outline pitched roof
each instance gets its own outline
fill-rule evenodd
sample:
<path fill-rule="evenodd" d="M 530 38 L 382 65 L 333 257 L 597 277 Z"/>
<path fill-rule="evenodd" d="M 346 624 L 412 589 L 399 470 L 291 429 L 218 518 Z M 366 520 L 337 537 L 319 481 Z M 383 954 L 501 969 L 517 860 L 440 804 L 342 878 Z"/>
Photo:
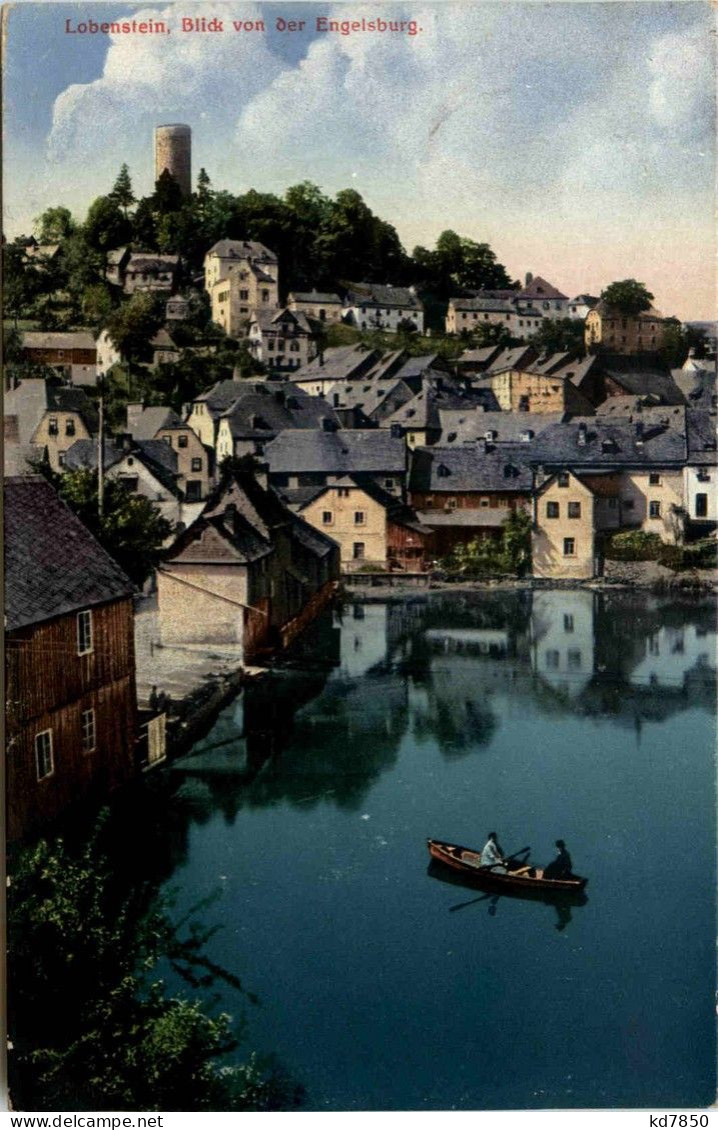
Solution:
<path fill-rule="evenodd" d="M 269 540 L 256 530 L 250 522 L 229 503 L 225 508 L 211 514 L 201 514 L 186 530 L 182 532 L 164 555 L 164 560 L 215 564 L 226 563 L 247 564 L 266 556 L 272 552 L 272 546 Z"/>
<path fill-rule="evenodd" d="M 449 304 L 453 306 L 455 310 L 512 314 L 516 312 L 515 307 L 510 301 L 487 297 L 453 297 L 449 299 Z"/>
<path fill-rule="evenodd" d="M 586 294 L 581 294 L 569 300 L 569 305 L 586 305 L 594 308 L 599 302 L 599 298 Z"/>
<path fill-rule="evenodd" d="M 496 411 L 483 411 L 472 406 L 464 406 L 458 409 L 440 408 L 439 415 L 442 432 L 439 442 L 442 446 L 452 446 L 484 440 L 489 432 L 492 436 L 491 442 L 500 443 L 524 442 L 521 437 L 529 433 L 531 441 L 548 427 L 562 419 L 562 413 L 539 413 Z"/>
<path fill-rule="evenodd" d="M 265 453 L 272 474 L 314 473 L 376 473 L 381 472 L 404 473 L 406 464 L 404 438 L 392 436 L 388 429 L 323 431 L 325 430 L 285 430 L 266 446 Z"/>
<path fill-rule="evenodd" d="M 555 287 L 540 276 L 535 276 L 519 293 L 519 298 L 524 299 L 567 299 L 567 296 L 561 292 Z"/>
<path fill-rule="evenodd" d="M 423 304 L 416 295 L 408 288 L 393 286 L 389 284 L 357 283 L 349 285 L 346 301 L 347 306 L 357 306 L 406 307 L 418 310 L 423 310 Z"/>
<path fill-rule="evenodd" d="M 179 255 L 169 255 L 150 252 L 138 252 L 131 255 L 127 265 L 127 269 L 128 273 L 134 271 L 164 271 L 172 269 L 178 266 L 180 259 Z"/>
<path fill-rule="evenodd" d="M 264 245 L 257 241 L 247 241 L 225 239 L 217 242 L 207 252 L 207 256 L 216 256 L 220 258 L 233 259 L 252 258 L 277 263 L 277 256 Z"/>
<path fill-rule="evenodd" d="M 410 492 L 435 493 L 508 491 L 526 493 L 532 489 L 533 473 L 527 461 L 526 446 L 521 444 L 505 445 L 487 451 L 479 444 L 454 447 L 437 446 L 413 449 L 409 485 Z"/>
<path fill-rule="evenodd" d="M 234 505 L 252 527 L 264 537 L 269 538 L 272 530 L 276 527 L 285 525 L 293 516 L 273 488 L 263 488 L 251 471 L 235 471 L 221 481 L 209 497 L 202 511 L 202 517 L 208 517 L 223 512 L 228 504 Z"/>
<path fill-rule="evenodd" d="M 119 441 L 109 440 L 105 442 L 104 465 L 107 471 L 128 457 L 141 463 L 165 489 L 177 497 L 181 494 L 176 482 L 177 470 L 177 453 L 164 440 L 136 440 L 126 447 Z M 81 440 L 75 441 L 65 453 L 63 466 L 68 470 L 75 470 L 84 468 L 95 469 L 98 464 L 98 456 L 97 443 L 93 440 Z"/>
<path fill-rule="evenodd" d="M 143 406 L 130 403 L 127 407 L 127 429 L 132 435 L 135 440 L 146 440 L 153 439 L 161 428 L 181 428 L 185 426 L 179 416 L 168 406 Z"/>
<path fill-rule="evenodd" d="M 309 292 L 304 292 L 294 291 L 289 294 L 289 301 L 312 303 L 318 303 L 341 305 L 343 300 L 336 294 L 312 290 Z"/>
<path fill-rule="evenodd" d="M 661 321 L 665 320 L 661 312 L 652 307 L 633 315 L 626 315 L 623 311 L 616 307 L 611 307 L 602 297 L 594 308 L 594 311 L 604 317 L 617 319 L 628 318 L 653 321 Z"/>
<path fill-rule="evenodd" d="M 22 344 L 24 349 L 65 350 L 82 350 L 95 351 L 96 347 L 95 339 L 89 331 L 63 332 L 47 332 L 25 331 L 22 335 Z"/>
<path fill-rule="evenodd" d="M 59 497 L 49 483 L 39 476 L 6 479 L 4 491 L 5 567 L 5 604 L 6 628 L 10 631 L 131 595 L 135 588 L 122 570 Z"/>
<path fill-rule="evenodd" d="M 691 464 L 714 465 L 718 462 L 716 447 L 716 413 L 705 410 L 688 409 L 686 413 L 688 460 Z"/>
<path fill-rule="evenodd" d="M 629 394 L 644 396 L 654 394 L 665 404 L 685 404 L 685 398 L 672 377 L 669 373 L 659 370 L 630 369 L 618 368 L 611 361 L 602 366 L 603 374 L 612 380 Z"/>
<path fill-rule="evenodd" d="M 406 402 L 412 398 L 412 392 L 404 382 L 395 377 L 384 380 L 367 377 L 366 380 L 359 380 L 344 384 L 333 386 L 331 394 L 337 408 L 346 409 L 355 408 L 361 410 L 364 416 L 368 418 L 381 407 L 389 396 L 393 394 L 401 398 L 402 402 Z"/>
<path fill-rule="evenodd" d="M 251 316 L 250 325 L 255 322 L 263 332 L 273 328 L 279 331 L 286 323 L 291 323 L 293 328 L 310 335 L 315 335 L 318 330 L 318 323 L 307 316 L 303 311 L 291 311 L 287 306 L 279 311 L 265 310 L 258 310 Z"/>
<path fill-rule="evenodd" d="M 417 515 L 421 523 L 425 526 L 432 527 L 493 528 L 500 527 L 512 512 L 511 507 L 484 507 L 478 508 L 458 507 L 453 509 L 445 510 L 430 509 L 417 511 Z"/>
<path fill-rule="evenodd" d="M 272 382 L 252 382 L 232 404 L 220 415 L 220 419 L 227 419 L 231 434 L 234 438 L 259 436 L 269 438 L 288 428 L 299 429 L 320 427 L 324 419 L 330 420 L 339 427 L 339 421 L 333 408 L 323 397 L 310 395 L 302 389 L 282 384 L 278 387 L 272 387 Z"/>
<path fill-rule="evenodd" d="M 331 380 L 349 380 L 363 375 L 380 360 L 380 353 L 360 343 L 349 345 L 329 348 L 294 373 L 290 378 L 293 384 L 314 379 Z"/>
<path fill-rule="evenodd" d="M 543 464 L 548 466 L 597 467 L 680 465 L 685 461 L 686 453 L 685 427 L 681 428 L 671 424 L 652 421 L 645 425 L 641 419 L 626 420 L 609 417 L 590 416 L 573 418 L 553 425 L 544 431 L 531 446 L 528 454 L 533 464 Z"/>
<path fill-rule="evenodd" d="M 423 389 L 384 420 L 380 426 L 387 427 L 397 424 L 407 429 L 439 429 L 440 425 L 439 408 L 460 408 L 466 405 L 466 399 L 454 393 L 441 391 L 428 383 Z"/>
<path fill-rule="evenodd" d="M 531 346 L 521 346 L 502 350 L 494 359 L 485 370 L 485 376 L 508 369 L 519 368 L 536 359 L 538 355 L 537 350 Z"/>

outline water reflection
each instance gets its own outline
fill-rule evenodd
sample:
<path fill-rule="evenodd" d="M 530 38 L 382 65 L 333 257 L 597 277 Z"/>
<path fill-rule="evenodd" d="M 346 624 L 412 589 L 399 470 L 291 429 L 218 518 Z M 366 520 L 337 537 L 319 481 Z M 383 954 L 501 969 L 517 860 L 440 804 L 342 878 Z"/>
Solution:
<path fill-rule="evenodd" d="M 556 931 L 563 932 L 572 922 L 572 908 L 585 906 L 588 902 L 588 897 L 583 891 L 575 893 L 517 890 L 516 891 L 486 892 L 475 897 L 449 906 L 448 910 L 452 913 L 482 904 L 489 918 L 496 917 L 500 902 L 504 900 L 515 901 L 540 902 L 554 909 L 556 918 L 553 924 Z M 437 861 L 432 859 L 427 868 L 427 875 L 431 878 L 452 886 L 472 889 L 472 883 L 464 877 L 444 867 Z M 475 909 L 471 913 L 481 913 Z"/>

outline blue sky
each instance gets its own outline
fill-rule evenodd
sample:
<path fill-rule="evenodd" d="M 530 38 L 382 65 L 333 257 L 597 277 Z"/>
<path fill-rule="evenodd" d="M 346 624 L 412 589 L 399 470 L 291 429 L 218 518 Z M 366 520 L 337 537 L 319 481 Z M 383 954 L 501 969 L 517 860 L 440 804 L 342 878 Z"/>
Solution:
<path fill-rule="evenodd" d="M 376 212 L 395 224 L 407 249 L 432 242 L 447 226 L 491 245 L 513 274 L 540 273 L 568 293 L 596 292 L 615 278 L 634 276 L 648 283 L 661 310 L 687 318 L 714 317 L 714 17 L 707 2 L 551 3 L 317 4 L 292 2 L 257 5 L 218 1 L 212 4 L 20 4 L 10 10 L 5 77 L 5 228 L 9 235 L 31 230 L 33 217 L 50 204 L 65 203 L 81 218 L 94 197 L 109 190 L 123 160 L 128 163 L 138 194 L 152 190 L 152 126 L 161 121 L 185 121 L 193 128 L 193 171 L 204 165 L 217 189 L 281 191 L 307 178 L 331 194 L 348 185 L 357 188 Z M 106 19 L 140 13 L 171 24 L 171 36 L 67 36 L 65 20 Z M 318 34 L 312 30 L 318 13 L 338 18 L 416 19 L 422 34 Z M 265 18 L 267 34 L 181 35 L 180 17 Z M 290 36 L 273 31 L 276 16 L 307 20 L 307 32 Z"/>

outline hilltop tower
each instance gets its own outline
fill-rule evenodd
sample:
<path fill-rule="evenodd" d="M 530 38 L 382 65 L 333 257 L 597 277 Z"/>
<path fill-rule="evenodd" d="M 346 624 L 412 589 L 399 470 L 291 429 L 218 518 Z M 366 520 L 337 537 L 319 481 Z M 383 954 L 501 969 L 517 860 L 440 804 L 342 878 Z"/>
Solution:
<path fill-rule="evenodd" d="M 192 190 L 191 175 L 191 129 L 187 124 L 174 124 L 159 125 L 155 129 L 155 182 L 165 170 L 169 172 L 180 187 L 183 196 L 189 196 Z"/>

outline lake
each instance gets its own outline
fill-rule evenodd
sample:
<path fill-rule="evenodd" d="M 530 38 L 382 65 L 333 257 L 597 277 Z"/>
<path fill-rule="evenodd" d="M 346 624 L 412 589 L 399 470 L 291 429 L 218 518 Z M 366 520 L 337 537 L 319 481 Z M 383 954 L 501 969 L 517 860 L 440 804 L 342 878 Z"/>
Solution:
<path fill-rule="evenodd" d="M 344 605 L 315 624 L 288 661 L 240 694 L 191 753 L 160 771 L 165 790 L 164 839 L 155 861 L 181 912 L 214 891 L 217 895 L 204 920 L 222 925 L 207 947 L 211 958 L 237 974 L 260 1002 L 253 1005 L 229 989 L 222 1007 L 247 1019 L 246 1047 L 274 1053 L 306 1089 L 308 1110 L 358 1110 L 704 1106 L 713 1101 L 716 1082 L 715 989 L 715 603 L 709 600 L 570 590 L 486 591 Z M 426 838 L 432 836 L 480 848 L 493 828 L 507 853 L 530 844 L 532 860 L 543 865 L 555 855 L 554 840 L 565 839 L 577 872 L 590 878 L 582 906 L 492 896 L 452 883 L 429 867 Z"/>

